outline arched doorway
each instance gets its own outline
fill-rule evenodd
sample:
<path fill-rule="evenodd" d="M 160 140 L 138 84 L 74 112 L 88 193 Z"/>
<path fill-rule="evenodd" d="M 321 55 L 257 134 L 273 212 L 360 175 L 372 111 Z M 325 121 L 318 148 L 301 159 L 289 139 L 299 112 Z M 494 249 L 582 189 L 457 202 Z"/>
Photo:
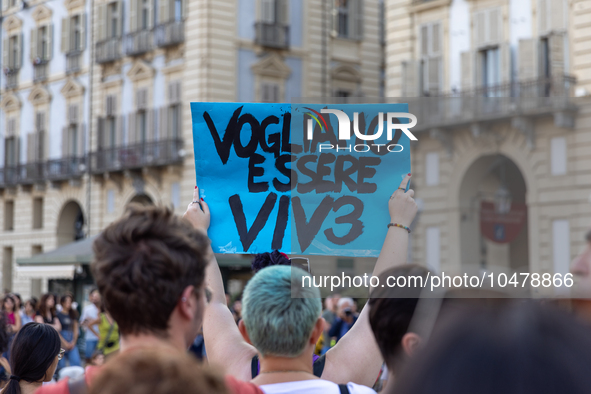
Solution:
<path fill-rule="evenodd" d="M 152 200 L 148 195 L 144 194 L 139 194 L 135 196 L 129 201 L 128 205 L 132 203 L 134 203 L 142 205 L 154 205 L 153 201 Z"/>
<path fill-rule="evenodd" d="M 483 156 L 474 161 L 463 177 L 460 188 L 460 247 L 462 270 L 466 272 L 475 269 L 498 269 L 522 272 L 529 271 L 528 228 L 526 198 L 526 186 L 524 178 L 520 170 L 514 162 L 506 156 L 499 154 Z"/>
<path fill-rule="evenodd" d="M 85 222 L 82 209 L 78 203 L 74 201 L 68 201 L 63 207 L 59 215 L 57 230 L 57 245 L 58 247 L 84 238 L 85 236 L 83 227 Z"/>

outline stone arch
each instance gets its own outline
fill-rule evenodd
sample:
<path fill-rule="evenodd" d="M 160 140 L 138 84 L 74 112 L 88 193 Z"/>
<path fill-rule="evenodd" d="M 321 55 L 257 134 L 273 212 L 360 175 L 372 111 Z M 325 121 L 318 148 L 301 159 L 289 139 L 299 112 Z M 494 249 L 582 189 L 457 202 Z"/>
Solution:
<path fill-rule="evenodd" d="M 84 233 L 83 229 L 86 221 L 82 207 L 77 201 L 70 199 L 63 204 L 58 217 L 56 233 L 57 237 L 57 247 L 61 246 L 78 240 L 84 238 Z"/>

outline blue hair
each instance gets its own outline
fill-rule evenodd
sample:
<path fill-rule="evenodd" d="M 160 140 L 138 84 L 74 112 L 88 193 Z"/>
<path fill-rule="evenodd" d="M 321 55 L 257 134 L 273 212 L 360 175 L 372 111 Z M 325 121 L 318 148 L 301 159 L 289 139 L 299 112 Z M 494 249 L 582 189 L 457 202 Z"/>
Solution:
<path fill-rule="evenodd" d="M 299 268 L 285 266 L 271 266 L 260 271 L 248 282 L 243 295 L 243 304 L 242 317 L 251 342 L 263 357 L 270 355 L 288 357 L 298 357 L 305 349 L 322 309 L 319 289 L 315 287 L 302 287 L 303 278 L 310 275 Z"/>

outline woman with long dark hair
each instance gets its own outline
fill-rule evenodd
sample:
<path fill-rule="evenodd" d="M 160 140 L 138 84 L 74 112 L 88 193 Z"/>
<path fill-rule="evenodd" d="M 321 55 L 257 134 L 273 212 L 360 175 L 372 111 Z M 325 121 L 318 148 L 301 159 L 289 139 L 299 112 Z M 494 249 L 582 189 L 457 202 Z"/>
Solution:
<path fill-rule="evenodd" d="M 69 293 L 61 297 L 60 303 L 62 307 L 61 311 L 56 314 L 61 324 L 60 336 L 62 341 L 62 347 L 66 350 L 64 357 L 60 362 L 58 366 L 60 370 L 66 366 L 66 358 L 68 361 L 70 366 L 80 366 L 81 364 L 79 352 L 77 347 L 77 343 L 79 331 L 78 320 L 78 312 L 72 307 L 73 299 L 73 295 Z"/>
<path fill-rule="evenodd" d="M 61 323 L 57 317 L 56 308 L 56 295 L 49 293 L 42 295 L 39 304 L 39 308 L 36 314 L 35 318 L 35 322 L 42 323 L 50 325 L 57 331 L 61 331 Z"/>
<path fill-rule="evenodd" d="M 10 334 L 15 334 L 21 327 L 22 323 L 21 321 L 20 310 L 17 309 L 17 302 L 12 294 L 7 294 L 4 298 L 2 306 L 2 310 L 6 318 L 7 322 L 7 327 Z"/>
<path fill-rule="evenodd" d="M 59 361 L 63 355 L 63 349 L 60 348 L 60 337 L 57 331 L 53 327 L 48 324 L 36 323 L 31 323 L 24 326 L 15 337 L 12 344 L 11 349 L 10 367 L 12 371 L 8 383 L 1 394 L 32 394 L 45 382 L 51 381 Z"/>

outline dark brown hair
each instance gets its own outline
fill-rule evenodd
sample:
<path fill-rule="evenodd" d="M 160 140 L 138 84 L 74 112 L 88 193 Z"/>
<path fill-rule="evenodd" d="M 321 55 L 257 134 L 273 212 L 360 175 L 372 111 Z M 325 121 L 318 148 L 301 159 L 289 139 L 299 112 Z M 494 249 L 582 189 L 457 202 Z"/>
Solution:
<path fill-rule="evenodd" d="M 90 387 L 89 394 L 120 394 L 139 393 L 162 394 L 174 393 L 195 394 L 230 394 L 226 387 L 222 375 L 207 366 L 199 365 L 196 359 L 185 353 L 176 353 L 156 348 L 152 349 L 145 348 L 124 352 L 101 368 L 100 372 L 92 382 Z"/>
<path fill-rule="evenodd" d="M 387 286 L 377 287 L 372 291 L 369 302 L 370 308 L 370 324 L 380 351 L 388 367 L 394 370 L 401 353 L 401 340 L 407 332 L 420 297 L 422 288 L 418 286 L 411 286 L 413 282 L 410 277 L 421 277 L 424 281 L 430 271 L 417 264 L 404 264 L 406 265 L 391 268 L 379 275 L 380 283 Z M 389 277 L 405 277 L 408 286 L 402 287 L 390 287 L 386 285 Z M 394 283 L 392 278 L 390 283 Z"/>
<path fill-rule="evenodd" d="M 44 318 L 42 319 L 46 319 L 47 309 L 47 305 L 46 307 L 47 300 L 51 297 L 53 297 L 54 301 L 54 306 L 49 310 L 53 318 L 56 314 L 57 297 L 53 294 L 51 293 L 47 293 L 42 295 L 38 305 L 38 310 L 39 314 Z"/>
<path fill-rule="evenodd" d="M 194 228 L 189 222 L 174 215 L 170 209 L 162 207 L 130 205 L 122 217 L 110 225 L 98 236 L 93 245 L 95 259 L 91 266 L 104 306 L 118 324 L 122 334 L 150 333 L 160 335 L 165 335 L 170 317 L 185 288 L 192 285 L 199 290 L 203 285 L 208 256 L 209 240 L 206 235 Z"/>
<path fill-rule="evenodd" d="M 72 303 L 74 302 L 74 298 L 73 294 L 69 293 L 66 293 L 60 297 L 60 304 L 63 307 L 66 298 L 70 298 L 71 304 L 70 309 L 68 315 L 71 319 L 76 321 L 79 319 L 79 315 L 77 311 L 73 306 Z"/>

